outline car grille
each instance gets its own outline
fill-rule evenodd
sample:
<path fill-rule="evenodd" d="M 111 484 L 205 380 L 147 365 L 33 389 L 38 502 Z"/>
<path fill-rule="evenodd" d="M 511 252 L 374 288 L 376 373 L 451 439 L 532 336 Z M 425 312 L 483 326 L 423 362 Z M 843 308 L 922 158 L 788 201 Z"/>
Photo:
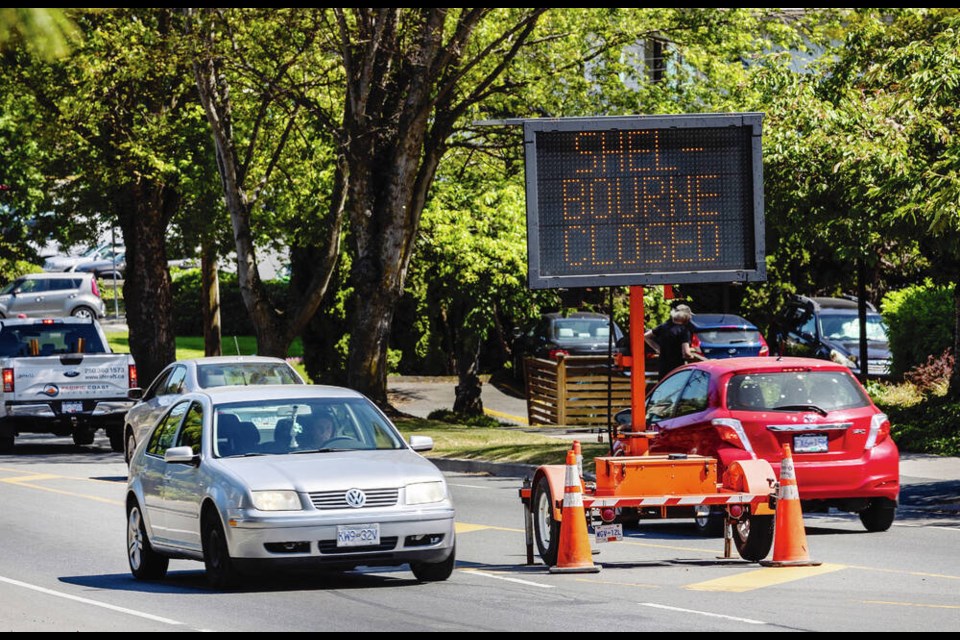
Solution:
<path fill-rule="evenodd" d="M 354 508 L 346 502 L 346 490 L 339 490 L 335 491 L 312 492 L 308 495 L 315 508 L 323 510 Z M 362 508 L 389 507 L 397 504 L 399 492 L 395 487 L 385 489 L 374 489 L 364 490 L 366 501 Z"/>

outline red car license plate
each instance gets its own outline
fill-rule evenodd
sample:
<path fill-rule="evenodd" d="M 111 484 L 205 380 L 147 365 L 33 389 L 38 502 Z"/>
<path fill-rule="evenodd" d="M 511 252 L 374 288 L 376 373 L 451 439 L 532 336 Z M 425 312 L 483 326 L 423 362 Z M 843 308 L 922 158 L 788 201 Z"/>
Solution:
<path fill-rule="evenodd" d="M 801 453 L 807 453 L 828 452 L 828 443 L 827 436 L 822 434 L 798 434 L 794 436 L 794 452 Z"/>

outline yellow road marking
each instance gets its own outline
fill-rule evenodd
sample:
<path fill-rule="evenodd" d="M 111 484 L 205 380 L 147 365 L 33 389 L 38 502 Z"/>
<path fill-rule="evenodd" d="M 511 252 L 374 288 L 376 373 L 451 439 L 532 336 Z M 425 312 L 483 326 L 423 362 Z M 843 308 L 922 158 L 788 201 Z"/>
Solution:
<path fill-rule="evenodd" d="M 492 417 L 507 419 L 518 423 L 524 426 L 529 426 L 527 419 L 506 413 L 501 412 L 486 408 L 484 408 L 484 413 Z"/>
<path fill-rule="evenodd" d="M 845 564 L 823 564 L 819 566 L 793 567 L 767 567 L 739 574 L 684 586 L 687 590 L 711 591 L 744 592 L 781 584 L 837 571 L 848 568 Z"/>
<path fill-rule="evenodd" d="M 31 475 L 0 479 L 0 481 L 16 484 L 25 483 L 38 480 L 53 479 L 60 478 L 61 476 L 50 474 L 31 474 Z"/>

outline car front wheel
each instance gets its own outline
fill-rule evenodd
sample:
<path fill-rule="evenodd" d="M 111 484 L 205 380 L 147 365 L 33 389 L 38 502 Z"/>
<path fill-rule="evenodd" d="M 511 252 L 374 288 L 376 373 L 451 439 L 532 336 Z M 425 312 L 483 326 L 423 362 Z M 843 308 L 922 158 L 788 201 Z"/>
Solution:
<path fill-rule="evenodd" d="M 216 513 L 209 513 L 204 519 L 202 544 L 204 561 L 208 583 L 217 588 L 226 588 L 236 585 L 240 578 L 232 558 L 230 556 L 225 533 L 219 518 Z"/>
<path fill-rule="evenodd" d="M 419 562 L 411 563 L 410 568 L 417 580 L 424 582 L 433 582 L 446 580 L 451 576 L 455 566 L 455 549 L 453 549 L 447 559 L 438 563 Z"/>

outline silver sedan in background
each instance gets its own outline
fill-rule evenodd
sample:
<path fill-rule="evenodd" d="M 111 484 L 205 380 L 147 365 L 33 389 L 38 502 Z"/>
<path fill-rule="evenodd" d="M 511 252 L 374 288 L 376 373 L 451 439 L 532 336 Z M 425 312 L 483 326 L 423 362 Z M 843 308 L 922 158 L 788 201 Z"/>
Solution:
<path fill-rule="evenodd" d="M 131 573 L 140 580 L 164 578 L 171 557 L 203 561 L 210 584 L 220 588 L 234 585 L 252 571 L 262 576 L 283 569 L 310 570 L 407 565 L 419 581 L 445 581 L 452 573 L 455 561 L 454 509 L 444 477 L 437 467 L 418 452 L 433 448 L 432 438 L 412 435 L 408 444 L 387 417 L 366 396 L 345 388 L 314 385 L 269 385 L 204 389 L 178 398 L 137 448 L 130 463 L 126 500 L 127 552 Z"/>
<path fill-rule="evenodd" d="M 146 390 L 139 388 L 131 389 L 127 396 L 138 401 L 126 414 L 124 422 L 124 447 L 125 461 L 129 463 L 131 456 L 144 435 L 171 404 L 182 395 L 196 390 L 227 385 L 276 384 L 305 384 L 304 380 L 285 359 L 262 356 L 213 356 L 178 360 L 168 365 L 154 379 Z"/>

